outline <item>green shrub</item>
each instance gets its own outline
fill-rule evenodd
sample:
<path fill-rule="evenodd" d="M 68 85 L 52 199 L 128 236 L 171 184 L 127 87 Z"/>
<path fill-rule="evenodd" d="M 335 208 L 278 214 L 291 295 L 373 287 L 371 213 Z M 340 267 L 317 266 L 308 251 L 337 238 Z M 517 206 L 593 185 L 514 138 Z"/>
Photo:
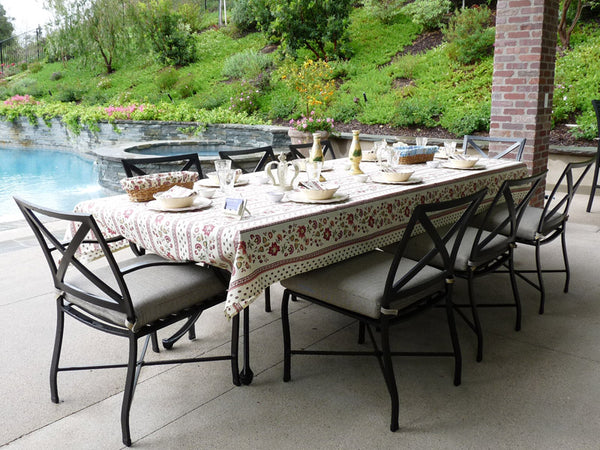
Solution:
<path fill-rule="evenodd" d="M 62 77 L 62 73 L 60 72 L 53 72 L 50 76 L 50 80 L 55 81 L 60 80 Z"/>
<path fill-rule="evenodd" d="M 282 118 L 286 119 L 290 118 L 296 109 L 296 97 L 285 93 L 276 93 L 270 97 L 269 102 L 269 108 L 267 112 L 267 117 L 273 119 L 277 119 Z"/>
<path fill-rule="evenodd" d="M 461 136 L 474 133 L 478 131 L 489 131 L 490 123 L 491 104 L 489 100 L 484 102 L 480 102 L 473 106 L 469 105 L 465 106 L 457 106 L 446 109 L 439 123 L 449 131 L 457 136 Z"/>
<path fill-rule="evenodd" d="M 268 4 L 268 0 L 236 0 L 231 10 L 232 21 L 233 21 L 239 30 L 244 31 L 267 30 L 272 19 L 272 18 Z"/>
<path fill-rule="evenodd" d="M 331 108 L 328 110 L 327 114 L 335 120 L 335 122 L 347 123 L 355 120 L 357 116 L 362 109 L 360 98 L 355 101 L 349 97 L 344 100 L 333 104 Z"/>
<path fill-rule="evenodd" d="M 392 123 L 395 126 L 412 126 L 433 127 L 439 124 L 439 116 L 442 111 L 441 105 L 433 99 L 427 98 L 421 98 L 415 97 L 413 98 L 406 98 L 399 101 L 393 116 Z"/>
<path fill-rule="evenodd" d="M 445 17 L 453 6 L 450 0 L 418 0 L 412 2 L 401 8 L 402 12 L 411 18 L 413 22 L 424 27 L 425 29 L 432 30 L 440 28 L 444 22 Z"/>
<path fill-rule="evenodd" d="M 83 89 L 71 86 L 65 86 L 60 88 L 54 95 L 55 99 L 61 102 L 67 103 L 74 102 L 80 102 L 83 98 L 84 93 L 85 93 Z"/>
<path fill-rule="evenodd" d="M 447 48 L 449 56 L 460 63 L 466 65 L 482 59 L 492 53 L 495 40 L 495 33 L 493 13 L 486 5 L 476 7 L 463 9 L 450 19 L 448 26 L 443 31 L 444 35 L 449 44 Z"/>
<path fill-rule="evenodd" d="M 190 97 L 195 94 L 195 80 L 193 74 L 189 73 L 178 80 L 174 87 L 174 90 L 177 97 L 181 99 L 185 99 Z"/>
<path fill-rule="evenodd" d="M 273 66 L 273 61 L 271 55 L 266 54 L 254 51 L 255 50 L 247 50 L 242 52 L 231 55 L 224 63 L 222 73 L 225 77 L 237 79 L 253 79 L 257 77 L 266 70 Z"/>
<path fill-rule="evenodd" d="M 363 0 L 363 6 L 369 15 L 386 24 L 394 23 L 398 16 L 398 15 L 402 14 L 401 8 L 406 2 L 406 0 Z"/>
<path fill-rule="evenodd" d="M 38 73 L 40 72 L 42 68 L 42 64 L 41 63 L 36 61 L 30 64 L 29 65 L 29 71 L 33 74 Z"/>
<path fill-rule="evenodd" d="M 260 96 L 260 91 L 250 84 L 243 81 L 234 92 L 230 99 L 230 103 L 229 110 L 236 112 L 243 112 L 249 114 L 249 115 L 255 112 L 259 108 L 258 99 Z"/>
<path fill-rule="evenodd" d="M 167 91 L 173 88 L 177 83 L 179 79 L 179 74 L 175 68 L 171 67 L 167 67 L 158 73 L 156 79 L 156 83 L 159 89 L 163 92 Z"/>

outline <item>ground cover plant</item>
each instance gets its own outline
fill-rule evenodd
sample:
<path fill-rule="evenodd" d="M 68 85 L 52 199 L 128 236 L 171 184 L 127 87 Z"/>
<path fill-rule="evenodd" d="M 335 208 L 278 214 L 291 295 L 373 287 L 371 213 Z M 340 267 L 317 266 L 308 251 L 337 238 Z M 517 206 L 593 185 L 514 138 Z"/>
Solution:
<path fill-rule="evenodd" d="M 347 12 L 339 2 L 321 2 L 320 8 L 335 7 L 339 17 L 335 35 L 327 34 L 327 26 L 282 31 L 279 10 L 269 9 L 273 0 L 238 0 L 232 3 L 235 21 L 218 28 L 216 11 L 199 7 L 199 0 L 149 0 L 137 3 L 126 0 L 94 0 L 104 4 L 122 4 L 128 40 L 115 44 L 110 63 L 98 53 L 98 45 L 85 44 L 86 34 L 71 23 L 75 43 L 67 39 L 66 29 L 57 28 L 48 35 L 48 49 L 45 60 L 22 65 L 15 75 L 0 77 L 0 117 L 8 121 L 24 115 L 34 122 L 60 118 L 76 133 L 84 126 L 93 128 L 98 121 L 137 120 L 175 120 L 210 123 L 280 124 L 310 116 L 333 120 L 335 124 L 354 123 L 391 127 L 442 128 L 454 136 L 489 131 L 493 61 L 494 13 L 485 4 L 464 10 L 445 0 L 428 0 L 428 11 L 403 8 L 400 0 L 353 2 Z M 600 23 L 585 13 L 570 35 L 570 48 L 561 49 L 557 56 L 553 124 L 578 123 L 572 131 L 577 138 L 591 139 L 596 136 L 595 121 L 590 99 L 600 98 Z M 310 96 L 289 80 L 302 75 L 304 67 L 323 68 Z M 307 3 L 285 0 L 304 14 Z M 313 33 L 303 42 L 297 34 Z M 16 96 L 27 96 L 28 101 L 15 101 Z M 53 5 L 66 5 L 62 0 L 52 0 Z M 136 14 L 135 5 L 145 6 Z"/>

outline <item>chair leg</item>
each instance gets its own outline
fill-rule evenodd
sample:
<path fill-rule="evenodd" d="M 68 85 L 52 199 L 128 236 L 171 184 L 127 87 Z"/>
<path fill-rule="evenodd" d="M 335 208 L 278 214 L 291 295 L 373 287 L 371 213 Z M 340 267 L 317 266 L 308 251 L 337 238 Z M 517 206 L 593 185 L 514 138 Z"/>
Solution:
<path fill-rule="evenodd" d="M 239 386 L 241 385 L 238 360 L 239 354 L 239 313 L 233 317 L 232 322 L 231 352 L 231 364 L 233 383 L 234 385 Z"/>
<path fill-rule="evenodd" d="M 265 298 L 265 312 L 270 312 L 272 311 L 271 307 L 270 294 L 270 287 L 267 287 L 264 292 Z"/>
<path fill-rule="evenodd" d="M 283 381 L 286 382 L 290 381 L 291 377 L 291 343 L 290 328 L 288 312 L 290 293 L 286 288 L 283 295 L 281 307 L 281 314 L 283 334 L 284 354 L 284 374 Z"/>
<path fill-rule="evenodd" d="M 151 333 L 151 340 L 152 348 L 153 352 L 158 353 L 160 353 L 160 349 L 158 343 L 158 339 L 156 331 L 155 331 Z"/>
<path fill-rule="evenodd" d="M 181 338 L 189 331 L 190 336 L 190 340 L 195 338 L 195 330 L 194 326 L 201 314 L 203 312 L 201 311 L 196 314 L 190 317 L 178 331 L 168 338 L 163 339 L 162 342 L 165 349 L 171 349 L 175 343 Z"/>
<path fill-rule="evenodd" d="M 476 362 L 482 362 L 483 344 L 483 338 L 482 329 L 475 300 L 473 284 L 474 281 L 472 273 L 469 273 L 468 280 L 468 292 L 469 300 L 471 307 L 474 328 L 477 338 L 477 349 Z"/>
<path fill-rule="evenodd" d="M 515 304 L 516 310 L 516 314 L 515 331 L 521 331 L 522 315 L 522 309 L 518 287 L 515 274 L 513 254 L 513 249 L 510 250 L 509 265 L 509 270 L 508 268 Z"/>
<path fill-rule="evenodd" d="M 563 225 L 563 229 L 561 235 L 561 242 L 564 264 L 566 277 L 564 287 L 564 293 L 568 293 L 569 284 L 570 280 L 570 269 L 568 260 L 566 240 L 566 234 L 565 225 Z"/>
<path fill-rule="evenodd" d="M 389 324 L 384 320 L 381 325 L 382 356 L 385 382 L 389 392 L 391 401 L 391 416 L 390 429 L 393 433 L 399 429 L 398 421 L 399 411 L 399 401 L 395 377 L 393 369 L 389 337 Z"/>
<path fill-rule="evenodd" d="M 454 314 L 454 306 L 452 302 L 452 284 L 448 283 L 447 285 L 446 302 L 446 310 L 448 323 L 455 362 L 454 373 L 454 385 L 458 387 L 461 383 L 462 371 L 462 355 L 460 347 Z"/>
<path fill-rule="evenodd" d="M 541 247 L 539 243 L 536 243 L 535 254 L 536 263 L 536 267 L 538 282 L 538 288 L 540 292 L 540 296 L 539 315 L 544 314 L 545 302 L 545 289 L 543 283 L 543 277 L 541 264 L 540 251 Z"/>
<path fill-rule="evenodd" d="M 129 338 L 129 354 L 126 378 L 121 414 L 122 441 L 126 447 L 131 446 L 131 440 L 129 422 L 129 415 L 135 389 L 135 385 L 137 368 L 137 338 L 132 335 Z"/>
<path fill-rule="evenodd" d="M 57 377 L 60 357 L 61 353 L 64 329 L 64 312 L 62 308 L 63 304 L 63 299 L 60 297 L 56 300 L 57 304 L 57 318 L 54 347 L 51 365 L 50 376 L 50 381 L 51 399 L 53 403 L 59 403 L 59 400 L 57 384 Z"/>
<path fill-rule="evenodd" d="M 363 322 L 359 321 L 359 329 L 358 340 L 358 344 L 364 344 L 365 342 L 365 325 Z"/>
<path fill-rule="evenodd" d="M 592 182 L 590 194 L 586 211 L 588 214 L 591 210 L 593 202 L 595 195 L 596 188 L 598 187 L 599 177 L 600 161 L 600 157 L 597 157 L 594 173 L 592 180 Z"/>

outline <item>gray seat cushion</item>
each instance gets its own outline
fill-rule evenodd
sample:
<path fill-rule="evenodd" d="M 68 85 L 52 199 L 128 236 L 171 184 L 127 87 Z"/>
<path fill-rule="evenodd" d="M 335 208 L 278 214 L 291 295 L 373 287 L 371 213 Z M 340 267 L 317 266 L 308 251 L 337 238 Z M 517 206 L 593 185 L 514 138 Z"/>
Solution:
<path fill-rule="evenodd" d="M 540 219 L 543 212 L 542 208 L 527 206 L 524 212 L 518 227 L 516 237 L 518 241 L 532 241 L 536 240 Z M 542 227 L 541 234 L 546 235 L 550 233 L 560 226 L 564 222 L 565 218 L 564 214 L 557 214 L 545 221 Z M 504 220 L 506 216 L 505 209 L 498 207 L 493 210 L 486 224 L 486 228 L 489 229 Z M 508 233 L 508 229 L 505 233 Z"/>
<path fill-rule="evenodd" d="M 344 309 L 377 319 L 381 314 L 381 305 L 387 276 L 394 256 L 380 251 L 374 251 L 328 266 L 292 277 L 281 282 L 284 287 L 300 294 L 315 298 Z M 426 296 L 445 289 L 443 276 L 433 285 L 428 287 L 418 294 L 401 298 L 391 303 L 390 308 L 400 310 L 409 306 Z M 444 273 L 436 268 L 426 266 L 417 276 L 406 285 L 405 289 L 409 289 L 440 277 Z M 408 259 L 403 258 L 398 269 L 396 280 L 413 267 L 416 262 Z"/>
<path fill-rule="evenodd" d="M 172 265 L 155 266 L 140 269 L 124 276 L 130 294 L 135 314 L 135 322 L 131 324 L 124 313 L 95 305 L 69 294 L 65 296 L 67 301 L 106 321 L 119 326 L 125 326 L 135 331 L 152 322 L 165 317 L 189 307 L 202 303 L 215 296 L 222 294 L 225 301 L 226 286 L 214 274 L 210 269 L 193 264 L 183 265 Z M 77 273 L 69 273 L 65 281 L 88 292 L 105 297 L 88 279 L 75 270 L 70 270 Z M 93 273 L 118 292 L 120 292 L 108 265 L 104 265 Z M 166 261 L 157 255 L 150 254 L 124 261 L 118 265 L 122 267 L 141 262 Z"/>

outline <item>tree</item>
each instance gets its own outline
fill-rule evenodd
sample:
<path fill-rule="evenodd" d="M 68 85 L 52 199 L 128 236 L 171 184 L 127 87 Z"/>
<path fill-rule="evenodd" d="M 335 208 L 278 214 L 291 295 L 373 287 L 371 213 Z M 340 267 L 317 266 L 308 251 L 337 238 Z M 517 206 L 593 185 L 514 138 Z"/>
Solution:
<path fill-rule="evenodd" d="M 558 34 L 562 47 L 566 49 L 570 47 L 570 37 L 585 7 L 596 8 L 600 5 L 600 1 L 596 0 L 577 0 L 575 4 L 572 0 L 563 0 L 561 3 L 561 7 L 560 18 L 558 28 Z"/>
<path fill-rule="evenodd" d="M 10 38 L 12 35 L 14 30 L 13 26 L 11 22 L 13 19 L 7 16 L 4 8 L 0 3 L 0 41 Z"/>
<path fill-rule="evenodd" d="M 281 37 L 286 47 L 294 51 L 303 47 L 307 48 L 314 54 L 317 59 L 328 59 L 330 55 L 339 53 L 340 46 L 347 38 L 347 30 L 349 23 L 349 17 L 354 0 L 270 0 L 270 8 L 274 18 L 270 28 L 272 32 Z"/>

